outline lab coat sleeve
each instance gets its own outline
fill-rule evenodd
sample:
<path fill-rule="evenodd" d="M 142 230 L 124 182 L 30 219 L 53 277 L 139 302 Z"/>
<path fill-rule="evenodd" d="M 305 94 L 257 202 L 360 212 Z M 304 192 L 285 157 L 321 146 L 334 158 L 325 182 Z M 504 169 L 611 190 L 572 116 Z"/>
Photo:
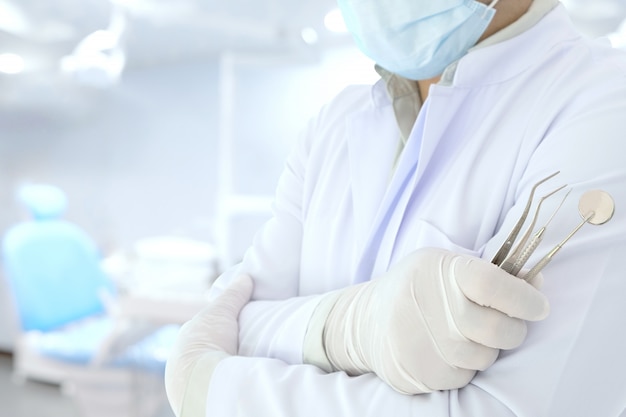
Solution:
<path fill-rule="evenodd" d="M 302 231 L 302 191 L 307 157 L 306 140 L 300 140 L 291 153 L 279 181 L 273 206 L 273 216 L 255 236 L 253 244 L 246 253 L 239 269 L 247 272 L 254 278 L 255 286 L 254 301 L 247 305 L 240 315 L 240 344 L 239 353 L 244 356 L 251 356 L 277 358 L 292 364 L 302 364 L 302 346 L 309 319 L 321 296 L 299 297 L 299 280 Z"/>
<path fill-rule="evenodd" d="M 289 363 L 302 363 L 302 345 L 310 316 L 321 296 L 298 297 L 299 253 L 301 230 L 297 200 L 298 178 L 294 160 L 297 156 L 292 155 L 288 163 L 288 167 L 282 176 L 274 206 L 274 216 L 255 236 L 254 243 L 246 253 L 243 262 L 225 273 L 214 284 L 213 294 L 215 294 L 238 273 L 246 272 L 253 277 L 255 286 L 254 299 L 242 311 L 239 316 L 240 334 L 239 355 L 278 358 Z M 275 300 L 279 293 L 285 299 Z"/>
<path fill-rule="evenodd" d="M 211 383 L 207 400 L 207 417 L 247 416 L 298 417 L 350 417 L 389 416 L 400 417 L 425 416 L 432 417 L 453 415 L 449 411 L 458 410 L 467 416 L 492 416 L 507 417 L 515 415 L 494 398 L 480 389 L 471 385 L 465 388 L 462 396 L 460 391 L 441 391 L 426 395 L 410 396 L 397 393 L 372 374 L 350 377 L 343 373 L 326 374 L 313 366 L 305 365 L 288 365 L 278 360 L 269 359 L 234 357 L 223 361 L 215 372 L 225 384 Z"/>
<path fill-rule="evenodd" d="M 273 204 L 273 216 L 256 234 L 250 248 L 246 251 L 243 261 L 220 276 L 212 288 L 212 296 L 217 295 L 236 274 L 244 272 L 253 277 L 254 281 L 253 301 L 244 308 L 240 315 L 240 355 L 277 358 L 292 364 L 302 364 L 304 338 L 311 314 L 324 294 L 300 297 L 300 274 L 303 221 L 303 188 L 311 144 L 315 139 L 316 126 L 324 111 L 311 121 L 295 145 L 288 158 L 278 183 Z"/>

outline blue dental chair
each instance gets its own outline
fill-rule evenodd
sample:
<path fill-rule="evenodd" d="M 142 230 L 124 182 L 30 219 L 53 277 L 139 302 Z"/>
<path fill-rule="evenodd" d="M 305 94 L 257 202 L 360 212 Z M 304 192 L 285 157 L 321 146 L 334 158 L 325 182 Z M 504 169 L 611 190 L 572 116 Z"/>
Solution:
<path fill-rule="evenodd" d="M 75 225 L 60 218 L 66 207 L 65 195 L 55 187 L 41 185 L 24 187 L 19 194 L 20 199 L 29 210 L 32 220 L 19 223 L 8 230 L 3 241 L 3 258 L 5 274 L 9 280 L 23 330 L 45 332 L 86 317 L 105 313 L 105 307 L 102 296 L 106 293 L 114 297 L 114 286 L 105 275 L 100 267 L 100 256 L 95 245 L 87 235 Z"/>
<path fill-rule="evenodd" d="M 152 416 L 165 402 L 162 379 L 167 353 L 172 345 L 178 330 L 178 325 L 155 325 L 151 323 L 136 323 L 115 313 L 116 292 L 114 283 L 104 273 L 97 247 L 87 234 L 74 224 L 62 219 L 67 203 L 64 193 L 58 188 L 46 185 L 31 185 L 21 188 L 18 197 L 30 214 L 31 219 L 17 224 L 7 231 L 2 242 L 2 260 L 4 272 L 18 315 L 21 332 L 14 347 L 14 380 L 19 383 L 31 379 L 60 385 L 63 391 L 74 398 L 83 416 Z"/>

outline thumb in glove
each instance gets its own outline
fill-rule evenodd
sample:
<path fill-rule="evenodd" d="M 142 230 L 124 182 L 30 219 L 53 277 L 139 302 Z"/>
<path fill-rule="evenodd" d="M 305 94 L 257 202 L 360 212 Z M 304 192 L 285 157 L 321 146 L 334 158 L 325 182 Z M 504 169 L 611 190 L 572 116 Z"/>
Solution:
<path fill-rule="evenodd" d="M 171 406 L 176 416 L 204 416 L 206 396 L 212 375 L 220 361 L 232 355 L 236 355 L 238 347 L 238 316 L 241 310 L 248 302 L 252 294 L 253 282 L 249 275 L 240 275 L 215 299 L 193 318 L 182 326 L 171 354 L 166 364 L 165 375 L 166 392 Z"/>

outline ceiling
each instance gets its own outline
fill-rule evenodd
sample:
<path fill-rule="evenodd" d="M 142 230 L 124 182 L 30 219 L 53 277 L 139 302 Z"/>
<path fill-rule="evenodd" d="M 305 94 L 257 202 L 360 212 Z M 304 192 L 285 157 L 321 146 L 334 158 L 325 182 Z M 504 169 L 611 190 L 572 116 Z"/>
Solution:
<path fill-rule="evenodd" d="M 236 50 L 305 54 L 313 57 L 328 47 L 352 44 L 350 35 L 331 32 L 324 27 L 324 19 L 327 13 L 336 7 L 336 0 L 0 0 L 0 54 L 13 53 L 23 57 L 24 67 L 18 75 L 5 77 L 0 70 L 0 107 L 7 108 L 23 101 L 27 107 L 47 89 L 64 91 L 59 85 L 69 73 L 74 83 L 79 76 L 87 84 L 98 87 L 105 87 L 116 81 L 125 68 L 159 65 L 214 56 L 224 51 Z M 615 31 L 626 17 L 626 0 L 561 0 L 581 29 L 594 37 Z M 302 34 L 305 29 L 314 34 L 316 42 L 305 42 Z"/>
<path fill-rule="evenodd" d="M 148 65 L 163 62 L 213 54 L 229 49 L 266 50 L 289 50 L 314 47 L 303 42 L 302 29 L 314 29 L 318 37 L 316 47 L 345 43 L 349 41 L 348 36 L 329 32 L 324 27 L 324 16 L 335 7 L 336 0 L 221 0 L 12 0 L 0 0 L 0 53 L 12 46 L 20 50 L 32 48 L 46 49 L 50 53 L 68 53 L 86 36 L 95 30 L 107 28 L 112 23 L 121 34 L 120 43 L 126 51 L 127 65 Z"/>
<path fill-rule="evenodd" d="M 225 51 L 274 52 L 281 55 L 315 57 L 327 47 L 352 44 L 350 35 L 329 32 L 324 26 L 324 17 L 336 6 L 336 0 L 0 0 L 0 117 L 16 119 L 25 114 L 73 114 L 74 110 L 94 101 L 93 97 L 118 81 L 124 70 L 211 58 Z M 19 59 L 18 68 L 12 73 L 7 73 L 2 59 Z M 316 43 L 305 42 L 301 32 L 306 29 L 316 35 Z"/>
<path fill-rule="evenodd" d="M 120 37 L 119 41 L 126 52 L 126 65 L 149 65 L 169 61 L 208 55 L 231 49 L 264 50 L 292 50 L 318 48 L 351 42 L 348 36 L 330 32 L 324 28 L 324 16 L 336 6 L 336 0 L 0 0 L 0 54 L 12 48 L 22 51 L 33 49 L 46 56 L 70 53 L 84 37 L 95 30 L 108 28 L 113 20 Z M 626 0 L 562 0 L 579 25 L 592 35 L 605 34 L 615 29 L 626 16 Z M 304 28 L 313 29 L 317 37 L 316 45 L 306 44 L 301 35 Z"/>

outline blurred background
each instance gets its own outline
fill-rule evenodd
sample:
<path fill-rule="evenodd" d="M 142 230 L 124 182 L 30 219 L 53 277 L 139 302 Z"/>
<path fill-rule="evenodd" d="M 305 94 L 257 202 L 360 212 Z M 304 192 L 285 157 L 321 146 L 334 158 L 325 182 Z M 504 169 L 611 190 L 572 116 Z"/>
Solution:
<path fill-rule="evenodd" d="M 177 298 L 193 312 L 203 299 L 187 297 L 202 293 L 218 273 L 239 260 L 257 228 L 268 218 L 272 194 L 288 152 L 307 122 L 321 106 L 348 84 L 376 82 L 373 64 L 354 48 L 351 38 L 345 33 L 334 0 L 175 0 L 0 0 L 0 233 L 29 218 L 29 214 L 15 196 L 22 187 L 34 184 L 50 184 L 64 191 L 68 203 L 62 216 L 82 229 L 93 240 L 107 273 L 128 293 L 146 297 L 171 292 L 172 278 L 187 272 L 189 279 Z M 577 27 L 589 37 L 608 36 L 616 48 L 626 48 L 626 0 L 562 0 Z M 22 331 L 6 281 L 0 278 L 0 349 L 10 361 Z M 162 323 L 184 321 L 186 314 L 159 317 Z M 30 386 L 29 395 L 56 396 Z M 68 408 L 48 415 L 76 415 Z M 182 311 L 174 299 L 169 311 Z M 12 366 L 8 363 L 0 371 L 10 374 Z"/>

